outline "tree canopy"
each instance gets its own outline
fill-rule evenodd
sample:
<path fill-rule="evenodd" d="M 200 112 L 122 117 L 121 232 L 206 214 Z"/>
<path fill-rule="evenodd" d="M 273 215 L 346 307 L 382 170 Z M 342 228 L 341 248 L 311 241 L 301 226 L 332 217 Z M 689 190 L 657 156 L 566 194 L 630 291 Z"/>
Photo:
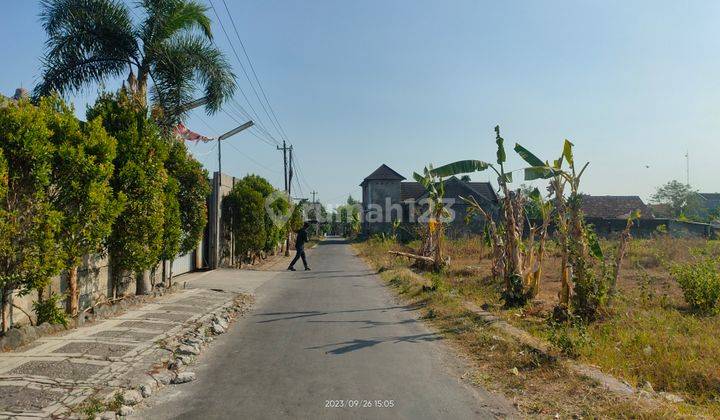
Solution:
<path fill-rule="evenodd" d="M 169 155 L 165 165 L 168 175 L 178 181 L 178 188 L 177 199 L 179 207 L 180 227 L 181 234 L 180 239 L 179 254 L 185 254 L 196 248 L 202 237 L 203 232 L 207 222 L 207 197 L 212 193 L 207 172 L 197 160 L 189 154 L 184 143 L 174 141 L 170 148 Z"/>
<path fill-rule="evenodd" d="M 115 192 L 125 196 L 126 204 L 117 219 L 108 242 L 112 264 L 116 269 L 139 272 L 149 269 L 156 264 L 162 254 L 165 211 L 165 188 L 168 176 L 164 166 L 168 153 L 168 144 L 154 122 L 148 118 L 143 109 L 139 110 L 133 104 L 126 91 L 122 90 L 116 94 L 106 94 L 100 97 L 94 106 L 88 110 L 88 119 L 101 117 L 106 130 L 118 139 L 117 155 L 114 161 L 115 170 L 111 184 Z M 142 288 L 138 282 L 139 289 L 143 290 L 146 284 Z"/>
<path fill-rule="evenodd" d="M 101 83 L 130 73 L 129 87 L 146 105 L 149 79 L 154 82 L 150 95 L 160 114 L 161 124 L 169 126 L 181 120 L 186 111 L 183 106 L 194 98 L 197 83 L 202 87 L 202 93 L 207 99 L 206 109 L 210 113 L 218 111 L 223 102 L 232 95 L 235 89 L 235 78 L 224 55 L 212 42 L 212 34 L 206 6 L 194 0 L 143 0 L 136 2 L 139 9 L 137 13 L 124 3 L 116 0 L 41 0 L 41 21 L 48 36 L 43 63 L 43 75 L 33 94 L 37 97 L 47 95 L 54 91 L 65 93 L 76 91 L 92 83 Z M 134 21 L 131 15 L 142 16 L 139 22 Z"/>
<path fill-rule="evenodd" d="M 658 204 L 664 204 L 670 208 L 672 216 L 678 218 L 688 218 L 694 220 L 703 220 L 701 199 L 697 192 L 688 185 L 675 180 L 673 180 L 657 188 L 655 193 L 651 197 L 651 202 Z"/>
<path fill-rule="evenodd" d="M 235 186 L 229 194 L 223 199 L 223 204 L 228 215 L 226 221 L 233 235 L 235 255 L 239 258 L 241 263 L 250 259 L 254 259 L 265 246 L 266 240 L 264 201 L 262 194 L 254 189 L 249 185 L 241 182 Z"/>
<path fill-rule="evenodd" d="M 63 254 L 57 240 L 62 214 L 53 207 L 50 197 L 52 183 L 53 159 L 56 149 L 51 140 L 52 131 L 48 124 L 55 112 L 47 101 L 36 107 L 26 101 L 22 100 L 15 104 L 0 107 L 0 285 L 2 289 L 2 330 L 7 331 L 10 321 L 10 299 L 13 291 L 19 289 L 22 294 L 45 286 L 51 277 L 59 272 L 63 261 Z"/>
<path fill-rule="evenodd" d="M 43 103 L 55 111 L 49 116 L 48 125 L 52 132 L 50 140 L 55 146 L 53 161 L 52 184 L 50 199 L 55 209 L 61 212 L 62 216 L 57 240 L 63 252 L 64 260 L 64 268 L 68 270 L 68 290 L 67 311 L 74 315 L 78 309 L 78 297 L 77 270 L 83 256 L 96 253 L 105 239 L 109 236 L 113 222 L 121 210 L 124 198 L 116 199 L 110 184 L 114 168 L 113 163 L 116 153 L 116 141 L 103 129 L 101 118 L 96 118 L 86 123 L 81 123 L 75 116 L 73 110 L 57 97 L 49 97 L 42 99 Z"/>

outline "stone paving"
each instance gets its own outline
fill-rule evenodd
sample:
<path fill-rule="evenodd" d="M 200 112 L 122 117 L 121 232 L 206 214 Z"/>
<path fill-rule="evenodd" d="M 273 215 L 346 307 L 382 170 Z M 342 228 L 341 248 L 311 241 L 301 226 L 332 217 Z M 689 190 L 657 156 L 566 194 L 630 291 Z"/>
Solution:
<path fill-rule="evenodd" d="M 132 383 L 137 377 L 144 376 L 159 362 L 168 360 L 173 352 L 163 346 L 164 341 L 181 334 L 209 316 L 214 311 L 233 302 L 236 294 L 202 289 L 184 289 L 158 298 L 152 302 L 131 309 L 124 314 L 57 335 L 43 337 L 25 348 L 12 352 L 0 353 L 0 418 L 32 418 L 65 417 L 79 404 L 89 397 L 110 393 L 117 389 Z"/>

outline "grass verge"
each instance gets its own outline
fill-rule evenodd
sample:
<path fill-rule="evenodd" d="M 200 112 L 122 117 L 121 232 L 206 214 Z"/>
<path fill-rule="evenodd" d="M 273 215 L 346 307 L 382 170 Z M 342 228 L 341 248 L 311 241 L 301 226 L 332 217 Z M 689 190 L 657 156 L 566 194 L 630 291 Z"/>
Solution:
<path fill-rule="evenodd" d="M 470 378 L 489 389 L 501 392 L 514 401 L 523 414 L 532 416 L 650 418 L 700 417 L 717 418 L 720 414 L 715 396 L 718 364 L 716 360 L 720 346 L 717 320 L 696 317 L 687 313 L 678 302 L 678 294 L 660 274 L 661 263 L 649 275 L 646 269 L 629 270 L 621 284 L 622 293 L 603 320 L 589 326 L 573 325 L 555 325 L 547 321 L 548 302 L 541 299 L 526 308 L 503 310 L 499 301 L 499 287 L 489 277 L 489 262 L 482 258 L 482 247 L 471 240 L 449 241 L 448 247 L 453 263 L 443 274 L 415 273 L 408 268 L 408 262 L 387 253 L 390 249 L 400 250 L 408 248 L 390 241 L 371 240 L 355 244 L 361 255 L 380 272 L 383 279 L 405 300 L 421 306 L 427 318 L 475 362 L 476 369 Z M 462 305 L 468 299 L 537 336 L 551 341 L 569 355 L 638 386 L 648 383 L 658 391 L 681 392 L 687 403 L 677 404 L 613 395 L 591 382 L 567 371 L 559 364 L 487 327 Z M 554 285 L 546 278 L 545 295 L 549 295 Z M 552 274 L 553 261 L 550 257 L 545 276 Z M 641 258 L 631 252 L 630 260 Z M 648 255 L 647 246 L 641 250 Z"/>

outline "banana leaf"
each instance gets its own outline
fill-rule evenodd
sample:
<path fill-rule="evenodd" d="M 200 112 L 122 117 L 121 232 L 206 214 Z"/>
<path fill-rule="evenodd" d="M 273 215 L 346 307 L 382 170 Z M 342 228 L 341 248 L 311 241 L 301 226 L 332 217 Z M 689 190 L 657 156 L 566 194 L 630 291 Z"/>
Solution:
<path fill-rule="evenodd" d="M 492 166 L 486 162 L 478 160 L 462 160 L 435 168 L 430 171 L 432 175 L 440 177 L 447 177 L 460 174 L 483 171 Z"/>
<path fill-rule="evenodd" d="M 514 149 L 527 163 L 533 167 L 543 167 L 547 166 L 545 163 L 532 153 L 522 146 L 516 142 Z"/>
<path fill-rule="evenodd" d="M 528 181 L 538 179 L 547 179 L 556 175 L 557 171 L 551 167 L 521 145 L 516 143 L 514 149 L 531 167 L 524 169 L 524 178 Z M 557 169 L 559 169 L 559 165 L 557 165 Z"/>
<path fill-rule="evenodd" d="M 573 165 L 574 164 L 572 148 L 574 145 L 570 141 L 566 139 L 564 142 L 563 151 L 562 155 L 568 163 L 569 165 Z"/>
<path fill-rule="evenodd" d="M 529 194 L 528 197 L 534 202 L 538 204 L 542 204 L 541 196 L 540 192 L 538 188 L 534 188 Z"/>
<path fill-rule="evenodd" d="M 427 179 L 426 177 L 421 175 L 416 172 L 413 173 L 413 178 L 419 183 L 423 185 L 426 185 L 427 181 Z"/>
<path fill-rule="evenodd" d="M 541 167 L 530 167 L 524 169 L 524 180 L 529 181 L 539 179 L 547 179 L 552 177 L 557 174 L 558 171 L 556 171 L 548 167 L 545 166 Z"/>
<path fill-rule="evenodd" d="M 593 256 L 599 260 L 601 260 L 604 258 L 602 249 L 599 242 L 598 238 L 594 231 L 588 226 L 587 228 L 588 232 L 587 237 L 588 240 L 589 250 Z"/>
<path fill-rule="evenodd" d="M 496 125 L 495 130 L 496 134 L 497 154 L 497 163 L 499 164 L 503 164 L 506 160 L 506 155 L 504 147 L 504 140 L 500 135 L 500 127 Z"/>

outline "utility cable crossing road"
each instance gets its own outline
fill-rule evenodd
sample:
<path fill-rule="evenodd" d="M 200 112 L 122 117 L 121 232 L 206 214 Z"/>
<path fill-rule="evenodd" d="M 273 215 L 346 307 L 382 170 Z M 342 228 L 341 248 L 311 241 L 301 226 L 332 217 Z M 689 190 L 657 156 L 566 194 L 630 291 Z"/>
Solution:
<path fill-rule="evenodd" d="M 428 329 L 418 318 L 417 312 L 397 302 L 381 281 L 354 252 L 351 246 L 341 241 L 325 241 L 307 253 L 313 272 L 216 270 L 190 283 L 191 287 L 220 289 L 250 292 L 257 296 L 253 310 L 239 320 L 203 354 L 194 369 L 198 378 L 195 382 L 166 389 L 147 400 L 150 406 L 136 412 L 135 417 L 151 419 L 175 418 L 194 419 L 242 418 L 255 419 L 297 418 L 301 419 L 350 418 L 462 419 L 512 417 L 517 415 L 507 400 L 466 383 L 461 377 L 469 369 L 443 341 L 443 337 Z"/>

